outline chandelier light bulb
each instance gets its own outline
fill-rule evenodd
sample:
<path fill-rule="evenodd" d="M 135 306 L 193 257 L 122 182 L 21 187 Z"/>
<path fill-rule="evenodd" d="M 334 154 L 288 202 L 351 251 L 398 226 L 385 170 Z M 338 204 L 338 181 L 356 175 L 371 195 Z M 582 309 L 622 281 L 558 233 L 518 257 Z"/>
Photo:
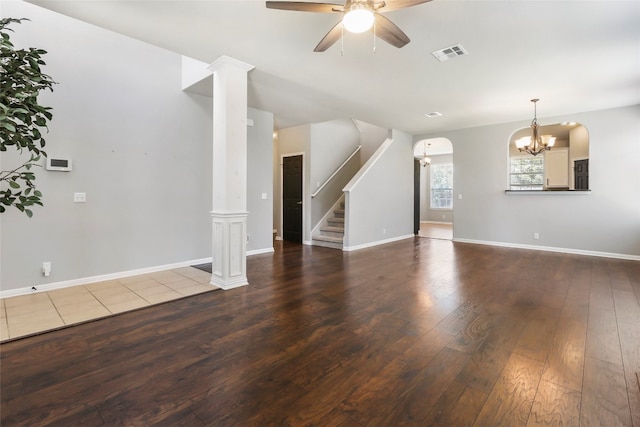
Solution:
<path fill-rule="evenodd" d="M 355 5 L 344 15 L 343 22 L 344 28 L 348 31 L 354 33 L 361 33 L 370 29 L 373 25 L 375 17 L 373 12 L 364 5 Z"/>

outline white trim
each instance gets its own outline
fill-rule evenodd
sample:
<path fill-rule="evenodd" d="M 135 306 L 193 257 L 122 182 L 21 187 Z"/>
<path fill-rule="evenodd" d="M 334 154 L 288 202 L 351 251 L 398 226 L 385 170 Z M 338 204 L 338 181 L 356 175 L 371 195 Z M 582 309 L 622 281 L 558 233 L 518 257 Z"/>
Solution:
<path fill-rule="evenodd" d="M 284 239 L 280 236 L 276 236 L 275 239 L 277 241 L 281 241 Z"/>
<path fill-rule="evenodd" d="M 190 267 L 196 265 L 210 263 L 212 262 L 212 257 L 204 258 L 138 269 L 101 275 L 50 283 L 41 285 L 36 285 L 37 290 L 33 290 L 31 287 L 27 287 L 7 290 L 0 290 L 0 298 L 5 298 L 29 294 L 50 291 L 75 286 L 123 278 L 138 275 L 151 273 L 185 267 Z M 276 252 L 272 247 L 247 252 L 247 256 Z"/>
<path fill-rule="evenodd" d="M 246 255 L 249 256 L 275 252 L 275 250 L 273 247 L 269 247 L 267 248 L 259 249 L 248 251 L 247 251 Z"/>
<path fill-rule="evenodd" d="M 506 195 L 520 195 L 524 194 L 531 195 L 582 195 L 591 194 L 591 190 L 504 190 Z"/>
<path fill-rule="evenodd" d="M 443 221 L 438 221 L 426 220 L 424 221 L 420 221 L 421 225 L 422 223 L 433 224 L 440 224 L 449 225 L 453 225 L 453 222 Z"/>
<path fill-rule="evenodd" d="M 454 238 L 453 242 L 476 244 L 521 249 L 525 249 L 542 251 L 571 254 L 602 257 L 636 261 L 640 261 L 640 256 L 627 254 L 614 253 L 595 251 L 564 248 L 542 246 L 521 244 L 512 243 L 487 241 L 468 239 Z"/>
<path fill-rule="evenodd" d="M 385 244 L 410 238 L 414 238 L 415 237 L 414 233 L 409 235 L 405 235 L 387 239 L 367 243 L 359 245 L 344 247 L 342 251 L 353 251 L 357 250 L 376 246 Z"/>
<path fill-rule="evenodd" d="M 222 67 L 226 66 L 231 65 L 244 71 L 248 72 L 254 69 L 256 67 L 254 66 L 226 55 L 222 55 L 213 62 L 207 66 L 207 69 L 214 73 L 221 69 Z"/>
<path fill-rule="evenodd" d="M 305 245 L 312 246 L 313 244 L 312 240 L 303 240 L 302 244 Z"/>
<path fill-rule="evenodd" d="M 30 287 L 21 288 L 6 290 L 0 290 L 0 298 L 12 297 L 31 293 L 42 292 L 74 286 L 118 279 L 126 277 L 185 267 L 212 262 L 212 257 L 198 259 L 180 262 L 119 272 L 70 280 L 45 284 L 41 285 L 36 285 L 37 290 L 34 290 Z"/>
<path fill-rule="evenodd" d="M 244 277 L 240 277 L 234 280 L 221 281 L 219 282 L 215 281 L 216 276 L 212 276 L 212 281 L 211 279 L 210 284 L 219 288 L 223 290 L 229 290 L 249 285 L 248 280 Z"/>

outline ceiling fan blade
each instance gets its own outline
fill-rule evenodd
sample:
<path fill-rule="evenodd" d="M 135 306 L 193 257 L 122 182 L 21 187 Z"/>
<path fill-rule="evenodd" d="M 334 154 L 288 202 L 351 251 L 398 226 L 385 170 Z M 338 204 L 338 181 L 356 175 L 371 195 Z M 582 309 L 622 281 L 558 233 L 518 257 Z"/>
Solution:
<path fill-rule="evenodd" d="M 292 1 L 266 1 L 266 7 L 272 9 L 289 10 L 296 11 L 317 12 L 328 13 L 341 12 L 345 9 L 342 4 L 325 3 L 316 3 Z"/>
<path fill-rule="evenodd" d="M 341 20 L 327 33 L 314 49 L 314 52 L 324 52 L 338 40 L 339 40 L 343 33 L 343 25 Z"/>
<path fill-rule="evenodd" d="M 379 12 L 384 12 L 397 10 L 413 6 L 431 1 L 432 0 L 384 0 L 385 5 L 378 9 Z"/>
<path fill-rule="evenodd" d="M 410 42 L 409 37 L 397 26 L 384 16 L 376 12 L 375 17 L 375 35 L 390 44 L 398 48 L 401 48 Z"/>

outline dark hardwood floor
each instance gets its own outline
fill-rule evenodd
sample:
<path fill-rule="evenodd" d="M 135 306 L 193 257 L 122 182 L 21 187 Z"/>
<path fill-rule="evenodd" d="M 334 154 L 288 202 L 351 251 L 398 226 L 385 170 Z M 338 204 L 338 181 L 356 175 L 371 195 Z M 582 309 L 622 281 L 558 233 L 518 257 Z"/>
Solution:
<path fill-rule="evenodd" d="M 501 248 L 416 238 L 349 253 L 330 249 L 279 243 L 275 254 L 251 256 L 248 260 L 249 286 L 229 291 L 214 291 L 1 345 L 1 426 L 372 426 L 640 426 L 640 262 Z"/>

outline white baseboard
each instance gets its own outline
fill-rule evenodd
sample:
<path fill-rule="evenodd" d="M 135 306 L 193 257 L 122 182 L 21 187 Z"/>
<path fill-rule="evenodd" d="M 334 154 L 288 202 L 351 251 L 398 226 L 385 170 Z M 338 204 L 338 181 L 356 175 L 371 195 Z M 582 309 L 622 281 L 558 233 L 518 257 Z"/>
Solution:
<path fill-rule="evenodd" d="M 487 241 L 468 239 L 454 238 L 453 242 L 476 244 L 512 248 L 521 249 L 525 249 L 543 251 L 560 253 L 611 258 L 627 260 L 640 261 L 640 256 L 627 254 L 612 253 L 595 251 L 584 250 L 543 246 L 521 244 L 500 242 Z"/>
<path fill-rule="evenodd" d="M 126 277 L 191 266 L 208 263 L 212 263 L 212 257 L 204 258 L 168 264 L 149 267 L 138 269 L 100 275 L 44 284 L 35 286 L 35 291 L 32 287 L 28 287 L 6 290 L 0 290 L 0 298 L 5 298 L 34 293 L 50 291 L 74 286 L 118 279 Z M 247 251 L 247 256 L 274 252 L 274 247 Z"/>
<path fill-rule="evenodd" d="M 405 235 L 387 239 L 367 243 L 359 245 L 349 246 L 345 246 L 342 251 L 352 251 L 367 248 L 384 244 L 415 237 L 414 233 L 409 235 Z"/>
<path fill-rule="evenodd" d="M 30 287 L 20 288 L 8 290 L 0 290 L 0 298 L 12 297 L 31 293 L 42 292 L 69 287 L 74 286 L 111 280 L 132 276 L 150 273 L 195 265 L 211 262 L 212 257 L 198 259 L 138 269 L 76 279 L 39 285 L 35 286 L 36 290 Z"/>
<path fill-rule="evenodd" d="M 247 256 L 257 255 L 260 254 L 271 253 L 275 252 L 275 249 L 272 247 L 268 247 L 270 248 L 257 249 L 255 250 L 247 251 Z"/>
<path fill-rule="evenodd" d="M 444 221 L 434 221 L 428 220 L 426 221 L 420 221 L 421 224 L 441 224 L 450 225 L 454 224 L 452 222 Z"/>

